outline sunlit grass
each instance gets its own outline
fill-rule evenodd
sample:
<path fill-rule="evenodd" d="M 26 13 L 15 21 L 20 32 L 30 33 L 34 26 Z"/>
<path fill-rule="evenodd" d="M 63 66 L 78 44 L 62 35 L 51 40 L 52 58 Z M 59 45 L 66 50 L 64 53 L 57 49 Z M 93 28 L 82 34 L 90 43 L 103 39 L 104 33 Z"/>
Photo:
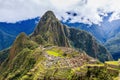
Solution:
<path fill-rule="evenodd" d="M 45 52 L 49 53 L 47 54 L 58 57 L 63 57 L 60 53 L 53 51 L 49 50 Z"/>
<path fill-rule="evenodd" d="M 104 63 L 109 64 L 116 65 L 120 65 L 118 61 L 107 61 Z"/>

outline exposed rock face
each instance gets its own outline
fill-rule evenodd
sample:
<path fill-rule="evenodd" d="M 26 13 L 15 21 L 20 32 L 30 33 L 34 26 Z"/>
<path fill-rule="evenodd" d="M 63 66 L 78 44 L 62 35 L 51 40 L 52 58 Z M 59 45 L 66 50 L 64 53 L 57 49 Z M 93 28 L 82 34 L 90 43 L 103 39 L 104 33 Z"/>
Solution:
<path fill-rule="evenodd" d="M 103 80 L 112 80 L 110 79 L 106 79 L 109 77 L 108 72 L 101 68 L 97 70 L 92 70 L 87 69 L 87 65 L 90 64 L 94 64 L 91 66 L 97 65 L 99 68 L 98 64 L 100 64 L 101 65 L 99 61 L 94 59 L 95 58 L 99 59 L 101 61 L 110 60 L 112 59 L 110 55 L 104 47 L 98 44 L 96 40 L 88 33 L 84 31 L 75 29 L 73 28 L 69 28 L 59 22 L 53 13 L 54 12 L 49 11 L 45 13 L 41 19 L 41 20 L 33 33 L 29 38 L 25 33 L 21 33 L 16 39 L 9 52 L 9 55 L 0 66 L 0 80 L 49 80 L 79 80 L 96 79 L 101 79 L 106 78 Z M 51 44 L 54 46 L 44 46 L 47 44 Z M 105 74 L 103 75 L 95 75 L 98 73 L 98 74 Z M 91 76 L 95 76 L 95 78 L 93 77 Z M 100 73 L 99 72 L 101 69 Z M 103 76 L 105 75 L 106 77 Z"/>
<path fill-rule="evenodd" d="M 71 43 L 71 45 L 75 47 L 76 48 L 81 49 L 87 53 L 88 55 L 100 60 L 100 61 L 104 62 L 105 61 L 111 60 L 112 58 L 112 57 L 108 51 L 107 51 L 105 47 L 101 45 L 96 41 L 94 37 L 91 37 L 93 36 L 88 33 L 84 31 L 75 29 L 73 28 L 69 28 L 70 36 L 69 34 L 69 39 Z"/>
<path fill-rule="evenodd" d="M 49 11 L 45 13 L 41 19 L 35 30 L 32 35 L 32 38 L 40 44 L 47 44 L 47 43 L 60 46 L 65 46 L 66 47 L 70 46 L 70 45 L 66 36 L 65 33 L 64 27 L 55 16 L 52 11 Z"/>
<path fill-rule="evenodd" d="M 90 34 L 84 31 L 72 28 L 69 28 L 65 25 L 61 24 L 59 20 L 57 19 L 52 11 L 49 11 L 45 13 L 41 19 L 38 25 L 33 33 L 30 37 L 31 38 L 27 37 L 27 35 L 23 33 L 22 33 L 17 37 L 14 43 L 10 49 L 10 50 L 11 51 L 7 52 L 7 55 L 3 55 L 1 51 L 1 53 L 3 56 L 7 56 L 8 54 L 8 53 L 10 54 L 8 60 L 12 61 L 17 54 L 25 48 L 31 48 L 29 49 L 33 48 L 32 49 L 37 46 L 36 42 L 40 45 L 44 45 L 48 44 L 52 45 L 50 44 L 57 46 L 69 47 L 73 47 L 79 50 L 83 50 L 84 51 L 90 56 L 94 58 L 98 59 L 103 62 L 107 60 L 112 60 L 112 58 L 108 51 L 102 46 L 98 43 L 97 42 Z M 3 60 L 2 58 L 0 62 L 2 62 Z M 4 59 L 5 61 L 5 58 L 8 58 L 6 57 L 4 57 Z"/>
<path fill-rule="evenodd" d="M 53 12 L 51 11 L 49 11 L 45 13 L 41 19 L 38 25 L 33 33 L 31 37 L 32 39 L 40 44 L 45 44 L 47 43 L 59 46 L 72 47 L 83 50 L 90 56 L 94 57 L 94 58 L 98 59 L 103 62 L 107 60 L 112 60 L 112 57 L 108 51 L 94 39 L 94 37 L 88 33 L 84 31 L 72 28 L 69 28 L 65 25 L 61 24 L 55 16 Z"/>
<path fill-rule="evenodd" d="M 11 63 L 15 58 L 18 55 L 21 55 L 19 54 L 23 49 L 27 48 L 32 50 L 32 49 L 35 49 L 37 47 L 37 44 L 31 40 L 29 38 L 25 33 L 21 33 L 21 34 L 19 34 L 19 36 L 16 38 L 15 42 L 13 44 L 11 47 L 11 48 L 6 50 L 6 51 L 2 51 L 5 52 L 5 54 L 9 53 L 9 55 L 6 61 L 5 61 L 6 64 L 9 64 L 10 67 Z M 4 54 L 3 56 L 5 56 Z M 8 51 L 6 52 L 6 51 Z"/>
<path fill-rule="evenodd" d="M 11 61 L 17 54 L 18 53 L 25 48 L 25 45 L 29 39 L 25 33 L 23 33 L 19 34 L 19 35 L 16 39 L 10 50 L 10 57 L 9 57 Z"/>

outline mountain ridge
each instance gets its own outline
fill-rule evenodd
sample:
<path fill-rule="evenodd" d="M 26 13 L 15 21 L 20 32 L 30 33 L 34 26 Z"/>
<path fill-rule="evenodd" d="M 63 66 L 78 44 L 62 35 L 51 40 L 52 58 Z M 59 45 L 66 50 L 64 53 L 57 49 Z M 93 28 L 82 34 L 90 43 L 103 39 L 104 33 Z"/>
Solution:
<path fill-rule="evenodd" d="M 33 38 L 37 35 L 42 36 L 39 38 L 45 40 L 43 41 L 48 43 L 49 41 L 49 44 L 55 45 L 57 44 L 57 46 L 67 46 L 65 45 L 66 43 L 68 48 L 70 46 L 72 47 L 84 50 L 88 55 L 98 59 L 102 61 L 106 61 L 107 60 L 112 59 L 112 57 L 108 51 L 106 50 L 107 49 L 103 47 L 105 46 L 102 46 L 96 41 L 94 37 L 88 33 L 84 31 L 75 29 L 76 28 L 70 28 L 65 25 L 61 24 L 59 20 L 58 22 L 58 19 L 55 17 L 53 12 L 49 11 L 45 13 L 38 24 L 36 28 L 31 37 L 31 39 L 33 35 L 34 36 Z M 101 56 L 99 55 L 104 55 L 104 59 L 103 57 L 102 59 L 103 56 Z M 47 15 L 50 15 L 51 13 L 52 17 Z M 59 41 L 61 40 L 62 42 Z M 54 43 L 55 42 L 56 42 L 58 43 Z M 62 38 L 61 36 L 62 34 Z M 91 47 L 88 47 L 89 46 Z M 105 60 L 102 60 L 103 59 Z"/>
<path fill-rule="evenodd" d="M 5 37 L 7 38 L 3 39 L 2 37 L 0 39 L 1 42 L 2 40 L 1 44 L 2 43 L 6 45 L 0 45 L 0 51 L 5 49 L 6 48 L 10 47 L 13 43 L 17 36 L 18 35 L 22 32 L 24 32 L 28 35 L 32 33 L 30 32 L 33 32 L 34 28 L 35 27 L 37 23 L 36 22 L 40 19 L 38 18 L 33 18 L 35 19 L 31 19 L 19 22 L 14 23 L 10 23 L 0 22 L 0 30 L 5 33 L 4 35 L 0 34 L 0 36 L 1 36 Z M 7 37 L 5 36 L 10 35 L 10 37 Z M 10 44 L 7 44 L 8 43 Z"/>
<path fill-rule="evenodd" d="M 38 24 L 36 28 L 31 36 L 32 36 L 36 37 L 34 36 L 39 35 L 45 40 L 46 40 L 46 44 L 47 43 L 49 42 L 51 44 L 52 44 L 60 46 L 69 46 L 69 43 L 65 35 L 64 28 L 63 26 L 58 20 L 55 16 L 53 12 L 51 11 L 49 11 L 45 13 Z"/>
<path fill-rule="evenodd" d="M 89 80 L 92 75 L 90 74 L 96 74 L 95 72 L 89 71 L 89 69 L 91 70 L 92 68 L 99 72 L 100 74 L 94 77 L 97 79 L 104 78 L 110 80 L 112 74 L 108 74 L 108 71 L 106 71 L 106 67 L 99 61 L 105 62 L 104 61 L 112 60 L 111 56 L 103 46 L 99 45 L 94 38 L 88 33 L 84 31 L 72 28 L 68 28 L 68 27 L 60 23 L 56 18 L 52 12 L 52 20 L 50 14 L 48 17 L 44 16 L 43 15 L 44 22 L 40 21 L 36 27 L 36 28 L 32 34 L 28 36 L 24 33 L 19 34 L 15 41 L 11 47 L 9 52 L 9 56 L 4 60 L 0 66 L 0 79 L 3 80 L 19 80 L 17 79 L 26 80 L 45 80 L 43 79 L 49 80 L 53 79 L 54 80 L 75 80 L 80 79 L 85 80 Z M 45 15 L 48 15 L 49 11 L 48 14 L 46 11 Z M 91 65 L 94 65 L 95 63 L 95 68 L 94 66 L 92 67 Z M 89 66 L 85 64 L 90 64 L 90 66 Z M 101 75 L 102 72 L 104 75 Z M 98 65 L 97 69 L 96 65 Z M 105 74 L 106 77 L 104 77 Z"/>

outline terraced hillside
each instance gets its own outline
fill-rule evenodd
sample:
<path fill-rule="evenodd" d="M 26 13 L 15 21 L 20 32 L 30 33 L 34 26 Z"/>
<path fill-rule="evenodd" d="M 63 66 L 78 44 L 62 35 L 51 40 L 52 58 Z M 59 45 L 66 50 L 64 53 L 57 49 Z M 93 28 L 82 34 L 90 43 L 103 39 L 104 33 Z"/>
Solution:
<path fill-rule="evenodd" d="M 117 78 L 118 73 L 116 71 L 116 74 L 109 74 L 108 75 L 109 71 L 104 64 L 100 63 L 99 61 L 92 58 L 88 56 L 85 52 L 81 52 L 77 51 L 74 49 L 70 48 L 53 46 L 45 47 L 41 45 L 39 46 L 33 50 L 26 48 L 25 48 L 21 51 L 18 54 L 11 62 L 13 64 L 10 64 L 7 60 L 3 63 L 0 69 L 1 72 L 0 79 L 5 80 L 45 80 L 43 79 L 50 80 L 85 80 L 96 79 L 100 80 L 101 78 L 105 80 L 113 80 L 116 76 Z M 23 56 L 24 54 L 24 58 Z M 9 65 L 7 64 L 9 63 Z"/>
<path fill-rule="evenodd" d="M 107 66 L 100 62 L 101 61 L 112 60 L 111 56 L 105 48 L 101 45 L 88 33 L 84 31 L 78 30 L 73 28 L 69 28 L 66 26 L 60 23 L 53 13 L 52 11 L 47 11 L 43 16 L 41 20 L 33 33 L 29 36 L 28 36 L 24 33 L 19 34 L 12 46 L 8 49 L 0 53 L 3 56 L 7 56 L 2 54 L 6 53 L 4 54 L 8 53 L 7 57 L 2 58 L 0 57 L 1 62 L 0 69 L 0 80 L 112 80 L 117 77 L 119 72 L 116 72 L 116 74 L 109 74 L 109 71 Z"/>

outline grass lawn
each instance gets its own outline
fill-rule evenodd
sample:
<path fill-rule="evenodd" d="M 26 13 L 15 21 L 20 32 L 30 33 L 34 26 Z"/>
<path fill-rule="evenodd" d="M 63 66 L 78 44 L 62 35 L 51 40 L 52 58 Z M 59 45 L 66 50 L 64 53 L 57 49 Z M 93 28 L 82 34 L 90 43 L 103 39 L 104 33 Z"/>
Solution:
<path fill-rule="evenodd" d="M 53 51 L 49 50 L 45 52 L 49 53 L 47 54 L 58 57 L 63 57 L 60 53 Z"/>
<path fill-rule="evenodd" d="M 104 63 L 108 64 L 115 65 L 119 66 L 120 65 L 118 61 L 107 61 Z"/>

